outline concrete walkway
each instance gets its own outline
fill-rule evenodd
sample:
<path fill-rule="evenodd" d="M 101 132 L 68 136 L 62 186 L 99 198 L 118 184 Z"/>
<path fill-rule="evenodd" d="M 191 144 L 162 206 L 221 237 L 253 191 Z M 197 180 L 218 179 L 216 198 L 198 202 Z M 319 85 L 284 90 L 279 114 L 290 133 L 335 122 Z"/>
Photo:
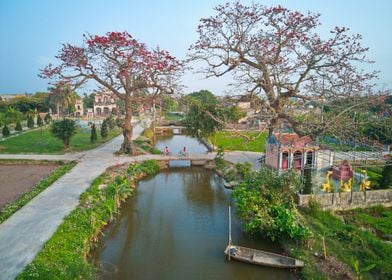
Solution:
<path fill-rule="evenodd" d="M 33 260 L 36 255 L 42 248 L 45 243 L 53 234 L 66 216 L 78 205 L 80 195 L 91 185 L 92 181 L 113 164 L 132 161 L 133 159 L 129 157 L 116 157 L 113 153 L 120 147 L 122 140 L 122 134 L 97 149 L 78 154 L 76 158 L 72 155 L 56 156 L 52 155 L 48 156 L 41 155 L 32 157 L 34 155 L 3 155 L 7 158 L 55 159 L 78 159 L 79 163 L 74 168 L 37 196 L 21 209 L 0 225 L 0 279 L 13 279 Z M 135 126 L 134 133 L 135 138 L 139 135 L 143 129 L 139 126 Z"/>
<path fill-rule="evenodd" d="M 80 153 L 60 155 L 1 155 L 0 158 L 27 159 L 70 160 L 75 160 L 79 162 L 74 168 L 37 196 L 21 209 L 0 225 L 0 279 L 13 279 L 32 261 L 48 239 L 52 236 L 65 217 L 78 205 L 80 195 L 91 185 L 92 181 L 102 173 L 110 166 L 123 163 L 153 159 L 211 159 L 215 158 L 215 153 L 203 154 L 191 154 L 187 157 L 155 155 L 145 155 L 133 157 L 127 156 L 115 156 L 113 152 L 117 151 L 122 142 L 122 134 L 98 148 L 90 151 Z M 255 168 L 259 167 L 258 159 L 261 155 L 260 153 L 240 152 L 227 152 L 224 158 L 234 163 L 250 161 Z M 141 126 L 136 125 L 134 129 L 134 139 L 138 137 L 143 129 Z"/>

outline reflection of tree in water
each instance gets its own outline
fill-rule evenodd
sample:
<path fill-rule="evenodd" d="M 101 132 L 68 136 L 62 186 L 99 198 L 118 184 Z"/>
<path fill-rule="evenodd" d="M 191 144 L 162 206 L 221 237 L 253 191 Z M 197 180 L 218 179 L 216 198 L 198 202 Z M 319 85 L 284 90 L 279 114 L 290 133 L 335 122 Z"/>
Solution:
<path fill-rule="evenodd" d="M 207 207 L 211 209 L 222 204 L 227 204 L 228 197 L 223 187 L 219 182 L 221 182 L 215 177 L 217 177 L 213 172 L 203 168 L 193 168 L 188 170 L 184 169 L 181 175 L 183 183 L 185 198 L 186 196 L 187 201 L 192 203 L 199 207 Z"/>

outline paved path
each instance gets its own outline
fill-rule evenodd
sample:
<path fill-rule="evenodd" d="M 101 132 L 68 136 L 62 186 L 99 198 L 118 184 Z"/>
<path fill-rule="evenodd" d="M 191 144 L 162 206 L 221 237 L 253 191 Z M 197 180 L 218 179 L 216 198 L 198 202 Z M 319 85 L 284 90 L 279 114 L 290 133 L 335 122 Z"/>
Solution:
<path fill-rule="evenodd" d="M 127 156 L 116 156 L 112 154 L 120 147 L 123 137 L 120 135 L 97 149 L 81 153 L 58 155 L 1 155 L 1 158 L 30 159 L 69 160 L 78 160 L 78 164 L 70 171 L 33 199 L 25 206 L 0 225 L 0 279 L 14 279 L 34 258 L 46 242 L 53 234 L 66 216 L 78 205 L 80 195 L 91 185 L 92 181 L 102 173 L 110 166 L 127 162 L 140 161 L 151 159 L 211 159 L 215 158 L 215 153 L 203 154 L 191 154 L 187 157 L 155 155 L 145 155 L 133 157 Z M 261 153 L 237 152 L 227 152 L 224 158 L 235 163 L 240 162 L 251 161 L 255 169 L 259 167 L 258 159 Z M 134 132 L 134 139 L 139 136 L 143 128 L 135 125 Z"/>
<path fill-rule="evenodd" d="M 131 157 L 117 157 L 113 154 L 119 147 L 122 141 L 122 136 L 118 136 L 99 148 L 78 155 L 78 163 L 74 168 L 37 196 L 21 209 L 0 225 L 0 280 L 13 279 L 23 270 L 25 266 L 31 262 L 47 240 L 51 237 L 63 220 L 79 203 L 79 197 L 91 184 L 94 179 L 106 170 L 106 168 L 116 163 L 132 161 Z M 141 126 L 136 126 L 134 130 L 134 137 L 138 136 L 142 130 Z M 47 157 L 41 155 L 33 159 L 57 159 L 56 155 Z M 26 156 L 18 155 L 19 156 L 10 158 L 26 158 Z"/>

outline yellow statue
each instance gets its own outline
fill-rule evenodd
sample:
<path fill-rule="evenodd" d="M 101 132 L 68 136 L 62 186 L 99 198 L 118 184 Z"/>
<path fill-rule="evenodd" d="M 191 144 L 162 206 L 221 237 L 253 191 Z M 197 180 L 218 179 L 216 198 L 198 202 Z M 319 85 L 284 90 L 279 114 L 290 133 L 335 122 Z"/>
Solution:
<path fill-rule="evenodd" d="M 340 191 L 343 192 L 351 192 L 353 180 L 351 177 L 347 182 L 343 183 L 343 181 L 341 178 L 340 183 Z"/>
<path fill-rule="evenodd" d="M 364 175 L 364 177 L 360 184 L 360 191 L 364 191 L 366 189 L 371 189 L 371 181 L 367 180 L 367 172 L 366 170 L 362 170 L 362 172 Z"/>
<path fill-rule="evenodd" d="M 325 183 L 321 185 L 321 189 L 327 192 L 327 193 L 331 192 L 330 178 L 329 178 L 332 173 L 333 173 L 332 171 L 328 171 L 326 175 L 326 183 Z"/>

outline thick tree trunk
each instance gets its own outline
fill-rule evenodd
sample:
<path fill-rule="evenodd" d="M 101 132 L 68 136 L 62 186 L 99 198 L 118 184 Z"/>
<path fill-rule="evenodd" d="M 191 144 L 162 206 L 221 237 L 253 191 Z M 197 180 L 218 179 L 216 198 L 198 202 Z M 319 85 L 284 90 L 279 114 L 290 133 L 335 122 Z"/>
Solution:
<path fill-rule="evenodd" d="M 127 95 L 125 102 L 125 117 L 124 122 L 122 125 L 124 139 L 119 151 L 117 151 L 121 154 L 126 154 L 135 155 L 136 153 L 136 148 L 133 144 L 132 140 L 133 130 L 132 123 L 131 125 L 132 115 L 131 98 Z"/>

